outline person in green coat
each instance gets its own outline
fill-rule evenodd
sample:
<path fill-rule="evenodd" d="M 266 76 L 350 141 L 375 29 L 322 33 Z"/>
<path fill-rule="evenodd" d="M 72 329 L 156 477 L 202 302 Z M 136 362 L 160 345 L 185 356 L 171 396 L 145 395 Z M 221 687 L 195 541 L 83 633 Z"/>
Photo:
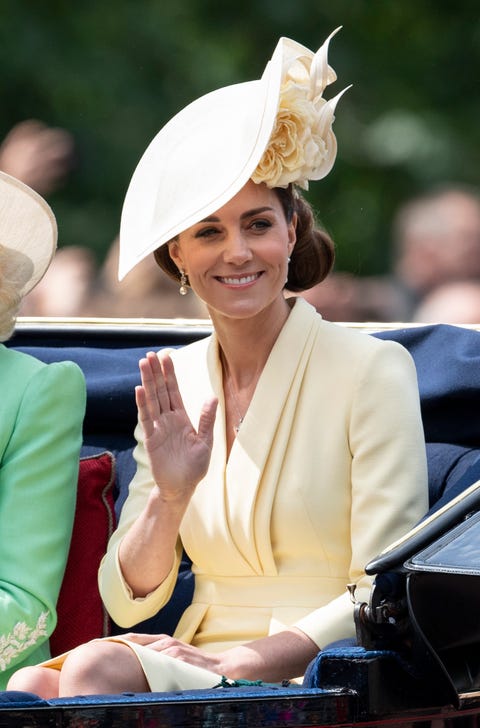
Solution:
<path fill-rule="evenodd" d="M 74 517 L 83 418 L 85 413 L 86 391 L 84 377 L 79 367 L 72 362 L 46 364 L 29 355 L 6 347 L 4 343 L 12 334 L 23 297 L 35 286 L 45 273 L 56 250 L 57 228 L 54 215 L 42 197 L 18 180 L 0 171 L 0 406 L 0 689 L 4 689 L 11 674 L 22 666 L 34 664 L 49 657 L 49 638 L 57 624 L 56 605 L 66 565 Z"/>

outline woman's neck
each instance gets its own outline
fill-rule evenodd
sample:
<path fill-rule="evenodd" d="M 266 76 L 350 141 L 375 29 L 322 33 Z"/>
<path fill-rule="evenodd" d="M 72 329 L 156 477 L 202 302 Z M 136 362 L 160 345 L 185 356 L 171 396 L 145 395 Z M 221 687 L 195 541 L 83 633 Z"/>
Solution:
<path fill-rule="evenodd" d="M 284 303 L 276 313 L 274 318 L 264 315 L 246 319 L 235 319 L 217 316 L 213 311 L 212 318 L 218 342 L 222 373 L 225 410 L 227 457 L 229 456 L 234 441 L 239 433 L 265 364 L 291 309 L 289 304 Z"/>
<path fill-rule="evenodd" d="M 279 314 L 278 309 L 274 318 L 266 312 L 252 318 L 242 319 L 236 319 L 220 316 L 215 312 L 210 312 L 219 345 L 224 373 L 228 374 L 235 391 L 239 391 L 246 388 L 251 388 L 252 382 L 256 384 L 279 334 L 287 319 L 291 308 L 286 302 Z"/>

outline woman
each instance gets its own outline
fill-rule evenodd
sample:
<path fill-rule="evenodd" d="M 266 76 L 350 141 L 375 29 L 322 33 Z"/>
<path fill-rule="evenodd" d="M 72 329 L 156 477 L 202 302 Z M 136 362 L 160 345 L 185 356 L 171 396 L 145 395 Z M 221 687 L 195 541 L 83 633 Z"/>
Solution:
<path fill-rule="evenodd" d="M 364 563 L 410 528 L 427 510 L 426 462 L 415 369 L 409 354 L 402 347 L 326 322 L 301 298 L 285 300 L 284 287 L 298 292 L 325 278 L 333 264 L 331 239 L 314 229 L 311 210 L 295 188 L 329 173 L 337 149 L 331 126 L 337 98 L 325 103 L 323 89 L 336 78 L 327 61 L 328 40 L 316 55 L 291 40 L 282 38 L 261 80 L 214 91 L 183 110 L 152 141 L 133 176 L 122 214 L 120 268 L 121 276 L 152 251 L 161 267 L 180 283 L 180 294 L 191 288 L 206 303 L 215 329 L 212 336 L 172 353 L 149 353 L 140 363 L 142 382 L 136 393 L 139 416 L 136 476 L 100 570 L 100 589 L 114 621 L 127 627 L 156 613 L 172 594 L 183 547 L 192 559 L 195 576 L 194 600 L 184 613 L 173 636 L 132 634 L 90 643 L 42 666 L 19 673 L 10 686 L 48 696 L 86 693 L 184 689 L 222 684 L 222 678 L 273 681 L 300 678 L 316 653 L 331 641 L 356 635 L 348 584 L 355 584 L 359 599 L 368 599 L 371 583 L 363 571 Z"/>
<path fill-rule="evenodd" d="M 79 453 L 85 404 L 85 386 L 82 373 L 75 364 L 68 362 L 47 365 L 28 355 L 8 348 L 2 343 L 0 347 L 0 379 L 2 386 L 0 406 L 0 687 L 4 689 L 11 674 L 21 666 L 34 664 L 49 657 L 49 637 L 56 626 L 56 603 L 66 564 L 75 508 Z M 40 196 L 18 180 L 0 172 L 0 341 L 4 342 L 11 336 L 22 299 L 44 275 L 55 252 L 57 233 L 55 219 L 50 209 Z"/>

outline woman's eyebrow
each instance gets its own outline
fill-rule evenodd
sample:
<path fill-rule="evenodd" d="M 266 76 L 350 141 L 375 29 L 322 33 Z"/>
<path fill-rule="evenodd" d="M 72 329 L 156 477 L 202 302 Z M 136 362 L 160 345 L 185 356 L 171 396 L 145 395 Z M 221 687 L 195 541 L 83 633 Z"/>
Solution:
<path fill-rule="evenodd" d="M 270 206 L 263 206 L 261 207 L 252 209 L 245 212 L 240 215 L 240 219 L 248 218 L 262 213 L 266 211 L 272 211 L 274 208 Z M 211 215 L 201 220 L 196 224 L 209 223 L 217 223 L 221 222 L 219 216 Z"/>
<path fill-rule="evenodd" d="M 257 208 L 244 212 L 240 217 L 240 219 L 243 219 L 257 215 L 267 211 L 272 211 L 274 208 L 270 206 L 264 206 L 262 207 Z"/>
<path fill-rule="evenodd" d="M 210 216 L 200 220 L 198 224 L 210 222 L 220 222 L 220 220 L 218 217 L 214 216 Z"/>

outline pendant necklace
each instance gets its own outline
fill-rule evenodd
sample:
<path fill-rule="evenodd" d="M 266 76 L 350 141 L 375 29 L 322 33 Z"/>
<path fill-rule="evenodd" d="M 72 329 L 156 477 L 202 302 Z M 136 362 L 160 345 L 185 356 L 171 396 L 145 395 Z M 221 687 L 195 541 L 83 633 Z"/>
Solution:
<path fill-rule="evenodd" d="M 233 404 L 237 414 L 238 418 L 237 423 L 233 425 L 233 428 L 235 435 L 238 435 L 241 426 L 243 422 L 244 418 L 241 414 L 237 398 L 234 391 L 229 379 L 227 379 L 227 385 L 231 398 Z"/>

